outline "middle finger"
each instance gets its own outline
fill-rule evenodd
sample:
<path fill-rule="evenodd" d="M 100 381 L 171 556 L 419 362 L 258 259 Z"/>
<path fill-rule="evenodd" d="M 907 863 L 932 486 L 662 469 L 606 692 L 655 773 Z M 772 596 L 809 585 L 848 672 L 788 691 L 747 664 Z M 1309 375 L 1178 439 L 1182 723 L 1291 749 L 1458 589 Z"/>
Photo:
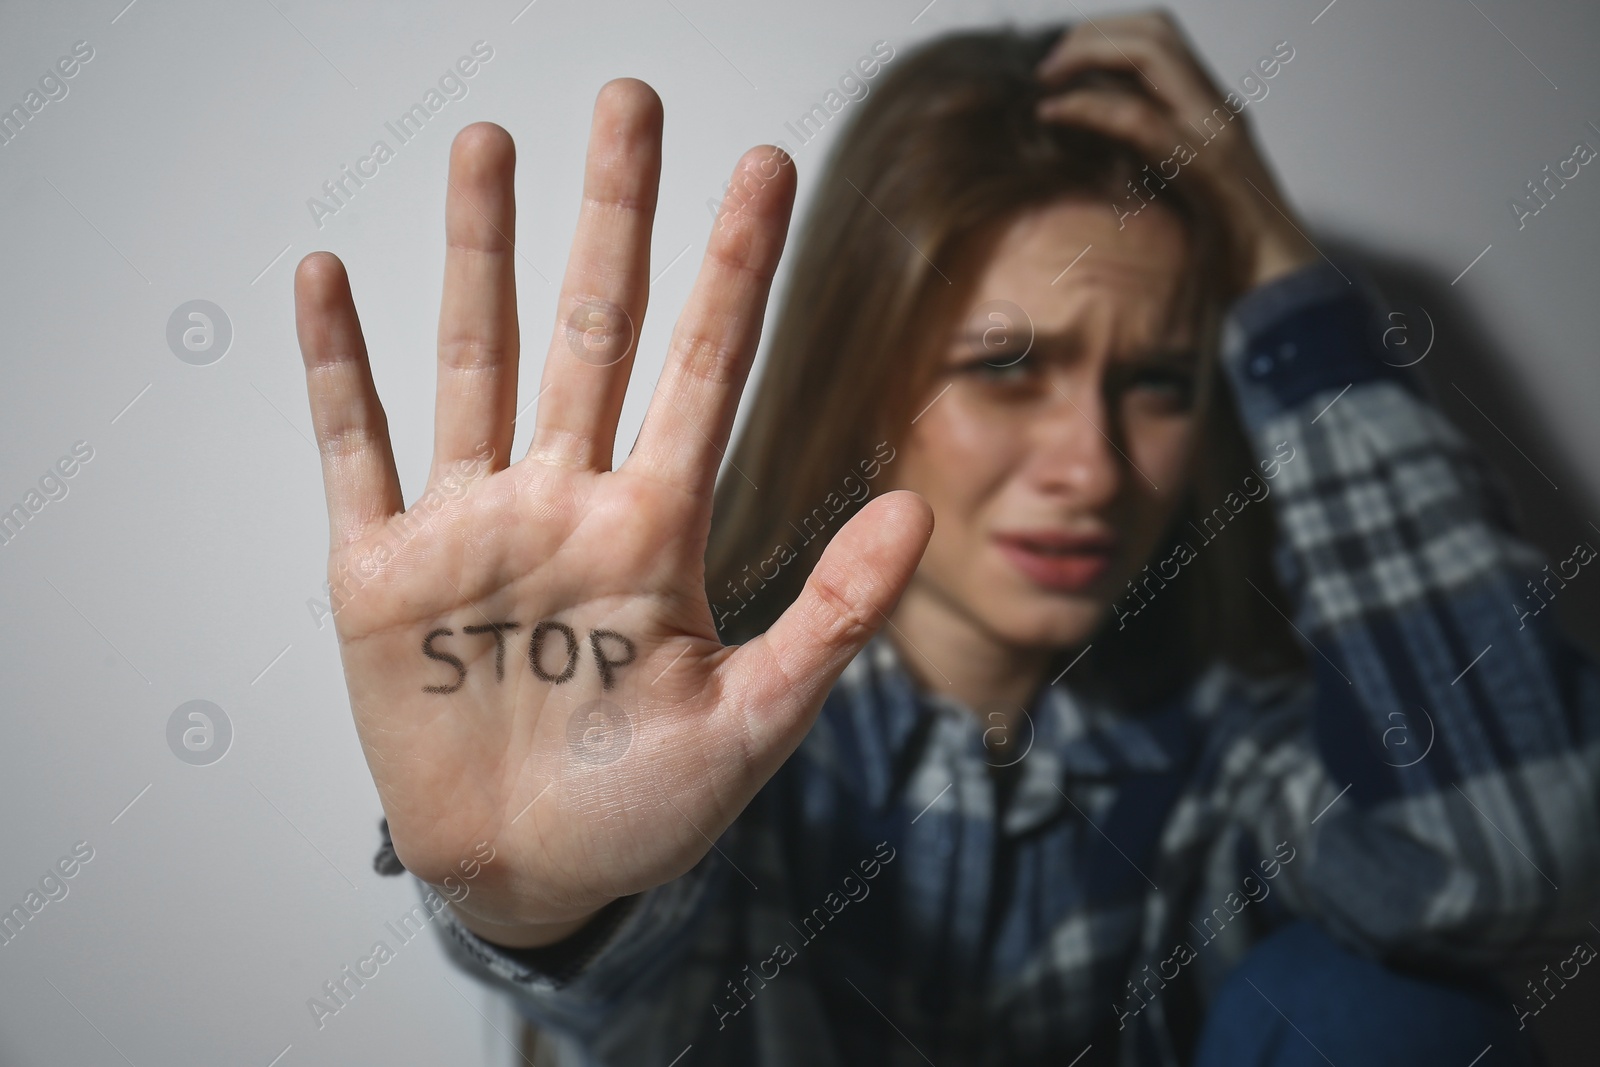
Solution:
<path fill-rule="evenodd" d="M 660 176 L 662 109 L 659 97 L 645 82 L 623 78 L 606 83 L 597 96 L 587 155 L 582 205 L 560 297 L 552 341 L 545 362 L 530 456 L 558 466 L 609 471 L 617 425 L 648 297 L 650 244 Z"/>

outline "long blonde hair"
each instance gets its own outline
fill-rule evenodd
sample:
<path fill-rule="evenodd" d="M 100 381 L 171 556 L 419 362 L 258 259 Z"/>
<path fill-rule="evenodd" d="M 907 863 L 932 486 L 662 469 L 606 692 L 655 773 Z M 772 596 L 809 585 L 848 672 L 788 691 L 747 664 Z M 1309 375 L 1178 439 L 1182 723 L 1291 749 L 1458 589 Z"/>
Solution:
<path fill-rule="evenodd" d="M 985 239 L 1019 209 L 1069 195 L 1108 203 L 1121 197 L 1147 164 L 1131 146 L 1092 132 L 1039 121 L 1033 112 L 1041 90 L 1031 71 L 1062 31 L 1060 26 L 1029 32 L 1007 29 L 946 35 L 897 60 L 856 109 L 827 163 L 804 224 L 751 410 L 716 491 L 707 560 L 707 589 L 724 641 L 738 642 L 764 630 L 796 597 L 827 540 L 868 497 L 858 490 L 903 438 L 936 370 L 930 347 L 954 324 Z M 1269 507 L 1245 508 L 1162 595 L 1157 611 L 1118 630 L 1108 620 L 1076 680 L 1104 682 L 1135 702 L 1154 697 L 1218 657 L 1256 675 L 1298 668 L 1303 660 L 1283 621 L 1245 580 L 1284 607 L 1270 564 L 1274 531 Z M 1190 237 L 1182 300 L 1200 324 L 1212 368 L 1223 311 L 1238 291 L 1227 236 L 1213 212 L 1173 181 L 1159 202 L 1183 221 Z M 1212 388 L 1191 490 L 1157 559 L 1171 553 L 1187 523 L 1207 513 L 1257 468 L 1226 389 Z"/>

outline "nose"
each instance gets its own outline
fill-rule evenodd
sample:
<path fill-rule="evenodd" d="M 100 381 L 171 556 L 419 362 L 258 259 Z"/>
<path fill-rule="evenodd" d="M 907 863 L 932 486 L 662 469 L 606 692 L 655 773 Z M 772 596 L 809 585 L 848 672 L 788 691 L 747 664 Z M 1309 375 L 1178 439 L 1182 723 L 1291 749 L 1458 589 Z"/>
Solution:
<path fill-rule="evenodd" d="M 1050 401 L 1037 412 L 1032 428 L 1030 461 L 1032 478 L 1043 493 L 1068 497 L 1076 508 L 1091 512 L 1109 506 L 1119 492 L 1127 465 L 1126 446 L 1117 440 L 1121 429 L 1113 422 L 1113 415 L 1098 382 L 1090 383 L 1075 375 L 1073 381 L 1053 380 Z"/>

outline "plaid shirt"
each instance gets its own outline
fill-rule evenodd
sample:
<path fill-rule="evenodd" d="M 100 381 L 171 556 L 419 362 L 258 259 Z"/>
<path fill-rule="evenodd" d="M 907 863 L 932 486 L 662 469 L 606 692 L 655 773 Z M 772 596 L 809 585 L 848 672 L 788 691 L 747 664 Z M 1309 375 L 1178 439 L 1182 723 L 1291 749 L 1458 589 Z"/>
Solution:
<path fill-rule="evenodd" d="M 699 865 L 682 878 L 625 901 L 576 964 L 554 971 L 480 940 L 442 912 L 438 926 L 459 965 L 511 993 L 521 1011 L 561 1041 L 562 1064 L 925 1067 L 1183 1063 L 1210 993 L 1251 944 L 1289 915 L 1311 916 L 1339 940 L 1370 956 L 1489 967 L 1576 937 L 1600 886 L 1600 677 L 1527 599 L 1530 578 L 1553 592 L 1542 556 L 1512 533 L 1503 500 L 1460 434 L 1423 398 L 1415 380 L 1385 363 L 1374 296 L 1321 262 L 1251 291 L 1229 309 L 1221 355 L 1242 419 L 1260 457 L 1292 455 L 1271 481 L 1279 536 L 1275 566 L 1311 664 L 1308 675 L 1264 683 L 1214 665 L 1169 704 L 1137 717 L 1090 700 L 1063 682 L 1042 687 L 1031 713 L 1034 740 L 1007 783 L 995 775 L 982 720 L 944 698 L 917 691 L 888 640 L 876 637 L 841 676 L 805 741 Z"/>

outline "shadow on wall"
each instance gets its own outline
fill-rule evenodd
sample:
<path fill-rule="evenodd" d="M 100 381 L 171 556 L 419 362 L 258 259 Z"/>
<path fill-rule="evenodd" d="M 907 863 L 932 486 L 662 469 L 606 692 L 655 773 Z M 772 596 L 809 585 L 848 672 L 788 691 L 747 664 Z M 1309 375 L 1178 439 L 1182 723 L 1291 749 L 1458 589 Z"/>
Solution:
<path fill-rule="evenodd" d="M 1393 325 L 1403 325 L 1412 336 L 1405 341 L 1417 356 L 1424 350 L 1430 318 L 1435 332 L 1432 350 L 1417 366 L 1436 404 L 1490 462 L 1514 501 L 1522 534 L 1554 563 L 1568 558 L 1580 540 L 1600 547 L 1600 534 L 1589 522 L 1596 511 L 1581 484 L 1573 460 L 1535 408 L 1518 352 L 1501 348 L 1462 291 L 1432 269 L 1382 251 L 1338 241 L 1324 241 L 1324 250 L 1336 259 L 1362 264 L 1381 288 Z M 1600 992 L 1600 978 L 1580 974 L 1572 984 L 1596 983 L 1589 990 L 1573 989 L 1554 999 L 1529 1022 L 1553 1067 L 1586 1067 L 1594 1063 L 1593 1049 L 1600 1040 L 1600 1020 L 1591 1008 Z M 1600 575 L 1580 574 L 1550 605 L 1565 632 L 1594 657 L 1600 660 Z M 1526 983 L 1568 954 L 1564 952 L 1503 974 L 1510 1010 L 1530 1003 Z M 1585 941 L 1600 948 L 1600 932 Z M 1396 355 L 1393 362 L 1402 363 L 1415 355 Z"/>

